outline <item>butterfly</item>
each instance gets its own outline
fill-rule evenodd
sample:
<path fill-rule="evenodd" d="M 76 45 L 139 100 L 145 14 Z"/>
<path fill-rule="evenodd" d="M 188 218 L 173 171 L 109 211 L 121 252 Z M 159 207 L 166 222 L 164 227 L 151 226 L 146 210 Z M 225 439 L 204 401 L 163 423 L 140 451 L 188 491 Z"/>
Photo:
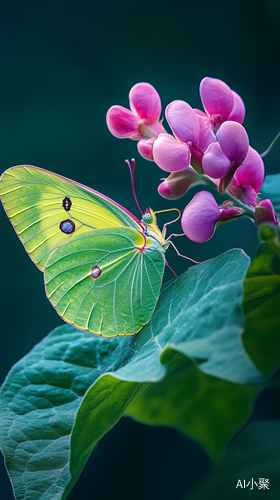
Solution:
<path fill-rule="evenodd" d="M 165 237 L 165 227 L 162 233 L 157 226 L 155 213 L 151 209 L 147 209 L 140 221 L 126 209 L 106 196 L 90 188 L 62 176 L 34 166 L 24 165 L 10 168 L 1 175 L 0 182 L 0 196 L 6 212 L 16 232 L 32 260 L 43 273 L 46 293 L 49 300 L 63 319 L 78 328 L 106 337 L 136 334 L 149 321 L 154 311 L 160 293 L 165 265 L 165 252 L 169 244 Z"/>

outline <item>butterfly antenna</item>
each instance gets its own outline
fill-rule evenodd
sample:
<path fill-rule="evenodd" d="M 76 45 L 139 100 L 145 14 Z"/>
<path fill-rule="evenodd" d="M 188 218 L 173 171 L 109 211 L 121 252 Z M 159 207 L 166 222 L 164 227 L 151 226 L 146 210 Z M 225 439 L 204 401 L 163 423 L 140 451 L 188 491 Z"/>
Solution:
<path fill-rule="evenodd" d="M 171 224 L 176 222 L 177 221 L 178 221 L 181 216 L 181 213 L 179 209 L 175 208 L 170 208 L 172 209 L 167 209 L 153 212 L 156 214 L 166 212 L 173 211 L 177 211 L 179 215 L 178 214 L 177 218 L 169 222 L 165 223 L 162 230 L 162 233 L 165 237 L 166 231 L 166 227 Z"/>
<path fill-rule="evenodd" d="M 135 201 L 138 208 L 142 215 L 144 214 L 140 206 L 136 195 L 134 178 L 135 168 L 135 160 L 133 157 L 131 161 L 132 163 L 132 168 L 129 161 L 129 160 L 126 159 L 125 161 L 127 164 L 129 168 L 130 172 L 132 186 L 132 190 Z"/>

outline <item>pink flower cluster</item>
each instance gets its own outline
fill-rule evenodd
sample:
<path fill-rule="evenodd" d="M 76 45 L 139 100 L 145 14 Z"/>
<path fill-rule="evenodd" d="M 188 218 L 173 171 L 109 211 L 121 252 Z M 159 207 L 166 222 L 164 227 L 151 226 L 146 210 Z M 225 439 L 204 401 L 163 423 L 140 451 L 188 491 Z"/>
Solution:
<path fill-rule="evenodd" d="M 249 139 L 246 131 L 242 124 L 245 117 L 245 106 L 240 96 L 221 80 L 213 78 L 205 77 L 200 83 L 200 95 L 204 110 L 193 109 L 186 101 L 176 100 L 167 105 L 165 115 L 172 134 L 166 132 L 160 120 L 161 108 L 161 100 L 153 86 L 147 83 L 137 83 L 129 93 L 130 110 L 119 106 L 112 106 L 107 113 L 107 125 L 112 134 L 119 138 L 129 138 L 138 140 L 138 151 L 144 158 L 154 161 L 161 169 L 170 174 L 158 187 L 158 191 L 164 198 L 175 199 L 183 196 L 190 187 L 196 184 L 207 184 L 216 185 L 220 193 L 227 195 L 232 199 L 219 207 L 213 195 L 207 191 L 198 192 L 184 210 L 181 221 L 184 233 L 193 241 L 204 242 L 211 238 L 218 224 L 237 217 L 246 213 L 246 207 L 255 215 L 255 224 L 269 223 L 277 226 L 278 220 L 270 200 L 259 201 L 258 194 L 264 180 L 264 165 L 261 156 L 249 144 Z"/>

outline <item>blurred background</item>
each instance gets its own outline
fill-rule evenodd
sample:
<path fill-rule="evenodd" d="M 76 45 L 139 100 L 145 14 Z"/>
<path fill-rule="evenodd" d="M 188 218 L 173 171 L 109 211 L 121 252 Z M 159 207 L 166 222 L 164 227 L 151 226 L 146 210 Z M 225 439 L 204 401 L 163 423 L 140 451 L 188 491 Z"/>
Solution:
<path fill-rule="evenodd" d="M 115 139 L 107 130 L 105 116 L 110 105 L 118 104 L 128 107 L 128 92 L 135 83 L 145 80 L 155 86 L 162 99 L 163 113 L 167 104 L 175 99 L 182 99 L 200 109 L 199 84 L 204 76 L 220 78 L 243 97 L 247 111 L 244 124 L 249 135 L 251 145 L 262 153 L 280 130 L 279 71 L 280 37 L 280 3 L 273 0 L 236 0 L 226 2 L 165 2 L 154 0 L 150 3 L 106 0 L 99 2 L 91 0 L 10 0 L 0 4 L 1 75 L 0 82 L 0 172 L 12 166 L 25 163 L 39 166 L 71 178 L 106 194 L 139 216 L 132 194 L 129 173 L 124 159 L 136 157 L 136 188 L 141 206 L 158 210 L 172 207 L 171 203 L 158 196 L 157 189 L 162 173 L 155 164 L 146 161 L 138 155 L 135 141 Z M 133 499 L 140 500 L 180 498 L 195 487 L 210 468 L 210 460 L 200 447 L 171 429 L 147 427 L 125 418 L 99 443 L 70 498 L 131 499 L 131 489 L 135 479 L 140 486 Z M 0 250 L 1 279 L 0 294 L 1 321 L 0 382 L 4 381 L 9 369 L 51 330 L 62 323 L 45 296 L 42 276 L 26 254 L 3 210 L 0 214 L 1 239 Z M 233 247 L 243 248 L 252 258 L 257 246 L 256 230 L 250 221 L 244 219 L 220 227 L 211 241 L 201 246 L 179 238 L 176 243 L 181 252 L 199 261 L 211 258 Z M 256 404 L 255 414 L 261 418 L 275 417 L 276 408 L 271 395 L 262 394 Z M 278 145 L 265 160 L 267 174 L 280 171 L 280 150 Z M 12 500 L 12 491 L 1 461 L 0 496 L 4 500 Z M 187 269 L 187 263 L 169 249 L 168 261 L 178 274 Z M 182 210 L 196 191 L 192 191 L 174 205 Z M 109 455 L 116 467 L 109 479 L 106 464 Z M 161 226 L 166 220 L 165 213 L 158 219 Z M 173 276 L 167 270 L 165 280 Z"/>

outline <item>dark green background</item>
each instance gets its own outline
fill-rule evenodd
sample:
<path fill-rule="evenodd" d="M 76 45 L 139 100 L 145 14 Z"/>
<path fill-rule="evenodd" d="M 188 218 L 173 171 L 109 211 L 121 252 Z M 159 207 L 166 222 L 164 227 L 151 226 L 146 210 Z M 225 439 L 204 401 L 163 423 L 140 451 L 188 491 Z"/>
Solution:
<path fill-rule="evenodd" d="M 11 166 L 24 163 L 36 165 L 74 179 L 106 194 L 137 214 L 131 191 L 129 174 L 124 162 L 126 158 L 136 157 L 136 187 L 141 207 L 151 206 L 157 210 L 176 206 L 183 209 L 193 192 L 174 204 L 160 198 L 156 190 L 162 173 L 155 165 L 140 158 L 134 141 L 115 139 L 106 129 L 105 112 L 113 104 L 128 105 L 128 91 L 137 81 L 148 81 L 156 87 L 162 98 L 163 109 L 173 99 L 184 99 L 194 107 L 201 107 L 198 89 L 200 80 L 205 76 L 217 77 L 225 81 L 244 98 L 247 110 L 245 124 L 252 146 L 262 153 L 280 129 L 279 74 L 279 36 L 280 4 L 274 0 L 237 0 L 233 2 L 164 2 L 156 0 L 150 3 L 105 1 L 10 0 L 1 2 L 0 12 L 1 68 L 0 91 L 0 154 L 1 172 Z M 100 443 L 77 487 L 68 498 L 116 498 L 140 500 L 179 498 L 194 487 L 209 467 L 209 460 L 197 445 L 183 439 L 174 430 L 149 428 L 125 419 Z M 56 326 L 62 323 L 45 296 L 42 277 L 26 254 L 2 209 L 0 213 L 1 235 L 0 255 L 1 275 L 1 348 L 0 379 L 1 383 L 10 367 Z M 241 220 L 219 228 L 214 238 L 205 245 L 196 245 L 182 239 L 176 243 L 182 252 L 198 260 L 205 260 L 233 247 L 241 247 L 253 257 L 257 242 L 255 227 L 247 220 Z M 279 171 L 279 147 L 266 158 L 267 174 Z M 178 274 L 188 266 L 170 248 L 167 259 Z M 11 500 L 12 493 L 3 468 L 3 475 L 0 479 L 0 499 Z M 276 409 L 266 403 L 266 411 L 260 416 L 275 416 Z M 106 467 L 108 456 L 116 463 L 116 469 L 110 472 Z M 134 480 L 138 483 L 137 492 L 130 494 Z M 172 277 L 167 271 L 166 279 Z"/>

